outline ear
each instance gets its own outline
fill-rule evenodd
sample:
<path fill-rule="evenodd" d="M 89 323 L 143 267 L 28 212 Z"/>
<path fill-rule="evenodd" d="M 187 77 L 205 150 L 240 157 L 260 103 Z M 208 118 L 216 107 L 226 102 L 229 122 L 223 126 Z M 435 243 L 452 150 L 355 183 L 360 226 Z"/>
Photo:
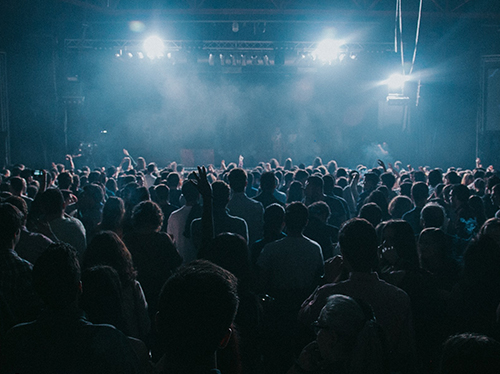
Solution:
<path fill-rule="evenodd" d="M 227 346 L 232 335 L 232 329 L 230 328 L 229 327 L 226 333 L 219 344 L 219 349 L 223 349 Z"/>
<path fill-rule="evenodd" d="M 83 288 L 81 280 L 78 284 L 78 295 L 82 295 L 83 291 Z"/>

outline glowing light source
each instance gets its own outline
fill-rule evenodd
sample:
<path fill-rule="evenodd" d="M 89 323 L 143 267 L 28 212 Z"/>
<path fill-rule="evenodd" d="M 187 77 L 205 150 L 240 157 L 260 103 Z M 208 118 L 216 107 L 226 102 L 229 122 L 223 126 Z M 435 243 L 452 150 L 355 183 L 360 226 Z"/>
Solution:
<path fill-rule="evenodd" d="M 385 83 L 388 85 L 390 91 L 402 91 L 404 88 L 405 83 L 408 79 L 408 77 L 404 75 L 400 74 L 393 74 L 387 79 Z"/>
<path fill-rule="evenodd" d="M 329 39 L 325 39 L 318 44 L 317 47 L 313 53 L 314 58 L 326 62 L 331 62 L 335 60 L 339 57 L 341 50 L 341 46 L 345 44 L 343 41 L 339 40 Z"/>
<path fill-rule="evenodd" d="M 157 36 L 151 36 L 144 41 L 144 45 L 143 45 L 146 55 L 151 59 L 159 58 L 164 56 L 164 52 L 165 48 L 163 41 Z"/>

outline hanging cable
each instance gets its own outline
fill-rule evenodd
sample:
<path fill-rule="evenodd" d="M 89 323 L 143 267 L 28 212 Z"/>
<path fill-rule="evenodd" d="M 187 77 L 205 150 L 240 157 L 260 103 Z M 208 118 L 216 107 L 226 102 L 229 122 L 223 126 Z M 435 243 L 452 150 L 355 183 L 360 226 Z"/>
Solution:
<path fill-rule="evenodd" d="M 417 25 L 415 43 L 414 51 L 410 70 L 409 75 L 411 75 L 413 71 L 416 59 L 417 50 L 419 39 L 420 30 L 422 13 L 423 4 L 423 0 L 420 0 L 419 11 Z"/>
<path fill-rule="evenodd" d="M 405 74 L 405 70 L 403 42 L 403 28 L 402 9 L 402 0 L 398 0 L 399 4 L 399 27 L 400 47 L 401 60 L 402 68 L 402 72 L 404 76 Z"/>
<path fill-rule="evenodd" d="M 395 15 L 394 32 L 394 52 L 397 53 L 398 53 L 398 25 L 399 7 L 399 0 L 396 0 L 396 11 Z"/>

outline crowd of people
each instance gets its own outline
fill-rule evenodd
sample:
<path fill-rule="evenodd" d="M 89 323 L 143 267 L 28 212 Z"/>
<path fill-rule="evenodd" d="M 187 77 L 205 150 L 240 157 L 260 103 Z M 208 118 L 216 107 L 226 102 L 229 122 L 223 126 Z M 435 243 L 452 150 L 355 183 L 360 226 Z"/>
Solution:
<path fill-rule="evenodd" d="M 242 162 L 188 169 L 174 162 L 162 168 L 141 158 L 134 160 L 126 150 L 121 165 L 98 168 L 76 167 L 71 156 L 45 170 L 32 170 L 20 164 L 0 170 L 0 373 L 136 373 L 289 374 L 434 373 L 500 373 L 500 193 L 500 176 L 493 167 L 483 168 L 478 161 L 475 169 L 402 168 L 401 163 L 351 169 L 316 158 L 311 165 L 296 165 L 288 158 L 282 166 L 275 158 L 249 169 Z"/>

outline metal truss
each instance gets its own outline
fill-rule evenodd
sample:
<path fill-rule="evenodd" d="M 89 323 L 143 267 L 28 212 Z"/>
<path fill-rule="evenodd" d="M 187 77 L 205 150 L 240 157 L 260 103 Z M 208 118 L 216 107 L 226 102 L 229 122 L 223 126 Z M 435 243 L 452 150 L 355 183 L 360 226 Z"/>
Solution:
<path fill-rule="evenodd" d="M 200 41 L 174 40 L 164 40 L 165 50 L 169 52 L 200 50 L 210 53 L 223 52 L 265 52 L 282 50 L 299 52 L 312 52 L 317 48 L 318 42 L 306 41 L 289 41 L 285 42 L 263 41 L 232 41 L 222 40 Z M 143 40 L 124 40 L 120 39 L 112 40 L 84 39 L 65 39 L 64 46 L 67 51 L 76 50 L 106 50 L 141 51 L 143 48 Z M 384 52 L 393 50 L 393 43 L 349 43 L 343 46 L 344 50 L 350 52 L 373 51 Z"/>

